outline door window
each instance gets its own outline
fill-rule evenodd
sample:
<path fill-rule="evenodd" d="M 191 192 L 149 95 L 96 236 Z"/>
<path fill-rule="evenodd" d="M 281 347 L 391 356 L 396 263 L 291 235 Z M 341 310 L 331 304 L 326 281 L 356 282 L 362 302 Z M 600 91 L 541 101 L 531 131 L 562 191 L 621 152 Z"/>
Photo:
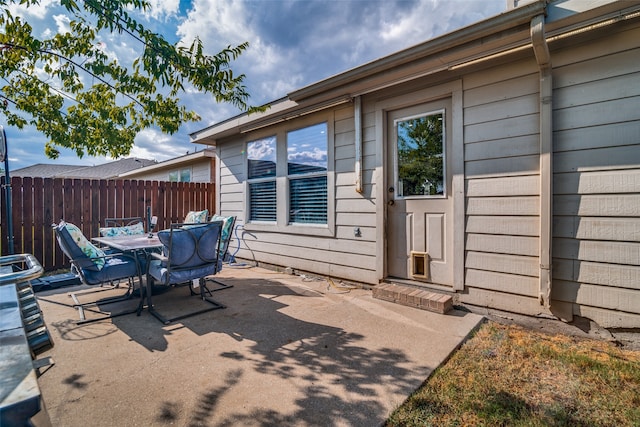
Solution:
<path fill-rule="evenodd" d="M 445 128 L 444 111 L 439 111 L 418 116 L 395 120 L 396 138 L 397 143 L 396 150 L 396 180 L 397 196 L 404 198 L 429 197 L 446 197 L 446 171 Z"/>

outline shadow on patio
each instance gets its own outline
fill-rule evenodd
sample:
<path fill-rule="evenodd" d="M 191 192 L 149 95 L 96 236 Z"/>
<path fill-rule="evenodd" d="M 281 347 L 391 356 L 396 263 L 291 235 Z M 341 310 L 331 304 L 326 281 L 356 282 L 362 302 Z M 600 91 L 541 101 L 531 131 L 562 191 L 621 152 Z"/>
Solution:
<path fill-rule="evenodd" d="M 458 312 L 445 316 L 375 300 L 369 291 L 357 289 L 341 294 L 322 281 L 304 281 L 299 277 L 254 268 L 242 270 L 226 269 L 219 277 L 235 287 L 213 294 L 228 307 L 164 326 L 146 312 L 139 317 L 132 315 L 80 326 L 75 326 L 76 314 L 71 308 L 46 301 L 66 302 L 66 291 L 49 292 L 40 303 L 56 344 L 49 353 L 56 362 L 39 380 L 53 425 L 187 425 L 191 426 L 272 425 L 318 426 L 331 425 L 368 426 L 381 424 L 392 410 L 414 391 L 481 320 L 481 316 Z M 156 305 L 165 311 L 180 310 L 182 304 L 200 303 L 184 289 L 176 289 L 155 298 Z"/>

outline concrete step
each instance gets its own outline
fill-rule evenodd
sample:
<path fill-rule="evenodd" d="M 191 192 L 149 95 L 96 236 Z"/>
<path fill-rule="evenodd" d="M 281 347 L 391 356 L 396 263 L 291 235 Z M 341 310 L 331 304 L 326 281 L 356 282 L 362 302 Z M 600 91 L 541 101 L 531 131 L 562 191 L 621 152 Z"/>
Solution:
<path fill-rule="evenodd" d="M 381 284 L 373 287 L 373 297 L 379 299 L 442 314 L 446 313 L 453 308 L 453 301 L 452 296 L 423 290 L 413 287 L 395 284 Z"/>

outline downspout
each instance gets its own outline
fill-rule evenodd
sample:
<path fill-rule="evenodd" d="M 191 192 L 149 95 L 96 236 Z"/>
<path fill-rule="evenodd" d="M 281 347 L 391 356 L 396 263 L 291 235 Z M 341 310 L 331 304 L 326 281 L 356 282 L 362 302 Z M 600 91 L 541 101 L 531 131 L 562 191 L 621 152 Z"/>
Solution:
<path fill-rule="evenodd" d="M 362 173 L 363 143 L 362 136 L 362 121 L 361 100 L 361 96 L 356 96 L 354 99 L 354 116 L 355 138 L 355 188 L 356 192 L 361 193 L 363 192 Z"/>
<path fill-rule="evenodd" d="M 532 44 L 540 75 L 539 121 L 540 149 L 539 164 L 540 172 L 540 215 L 539 250 L 539 303 L 546 309 L 550 309 L 550 299 L 552 283 L 552 237 L 553 215 L 552 207 L 553 191 L 553 165 L 552 160 L 553 156 L 552 141 L 553 136 L 552 117 L 552 104 L 553 90 L 551 58 L 545 35 L 544 24 L 545 16 L 542 14 L 532 18 L 530 30 Z"/>

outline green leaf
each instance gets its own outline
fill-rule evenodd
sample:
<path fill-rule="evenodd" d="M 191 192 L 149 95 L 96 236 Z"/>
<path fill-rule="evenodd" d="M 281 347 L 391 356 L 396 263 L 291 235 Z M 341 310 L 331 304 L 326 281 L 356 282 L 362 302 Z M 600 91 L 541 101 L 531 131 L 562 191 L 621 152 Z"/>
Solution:
<path fill-rule="evenodd" d="M 28 125 L 34 126 L 48 138 L 44 153 L 51 158 L 57 158 L 62 147 L 74 150 L 80 158 L 86 155 L 106 155 L 117 157 L 128 155 L 138 132 L 154 126 L 169 134 L 177 132 L 184 123 L 200 120 L 199 116 L 181 104 L 179 97 L 189 85 L 202 92 L 211 94 L 216 101 L 229 103 L 242 110 L 253 112 L 264 108 L 248 106 L 249 94 L 244 84 L 245 75 L 234 75 L 231 65 L 248 47 L 248 43 L 228 47 L 214 55 L 205 55 L 202 43 L 198 38 L 187 48 L 170 44 L 163 37 L 148 30 L 130 15 L 136 11 L 144 11 L 150 6 L 146 0 L 60 0 L 70 20 L 70 32 L 44 37 L 33 34 L 32 26 L 11 14 L 7 6 L 11 4 L 38 5 L 39 0 L 0 0 L 3 10 L 0 16 L 0 25 L 4 30 L 0 35 L 0 76 L 6 84 L 0 88 L 0 108 L 9 125 L 21 128 Z M 129 36 L 134 44 L 138 44 L 141 53 L 129 70 L 110 58 L 98 47 L 103 36 L 109 33 L 118 33 Z"/>

